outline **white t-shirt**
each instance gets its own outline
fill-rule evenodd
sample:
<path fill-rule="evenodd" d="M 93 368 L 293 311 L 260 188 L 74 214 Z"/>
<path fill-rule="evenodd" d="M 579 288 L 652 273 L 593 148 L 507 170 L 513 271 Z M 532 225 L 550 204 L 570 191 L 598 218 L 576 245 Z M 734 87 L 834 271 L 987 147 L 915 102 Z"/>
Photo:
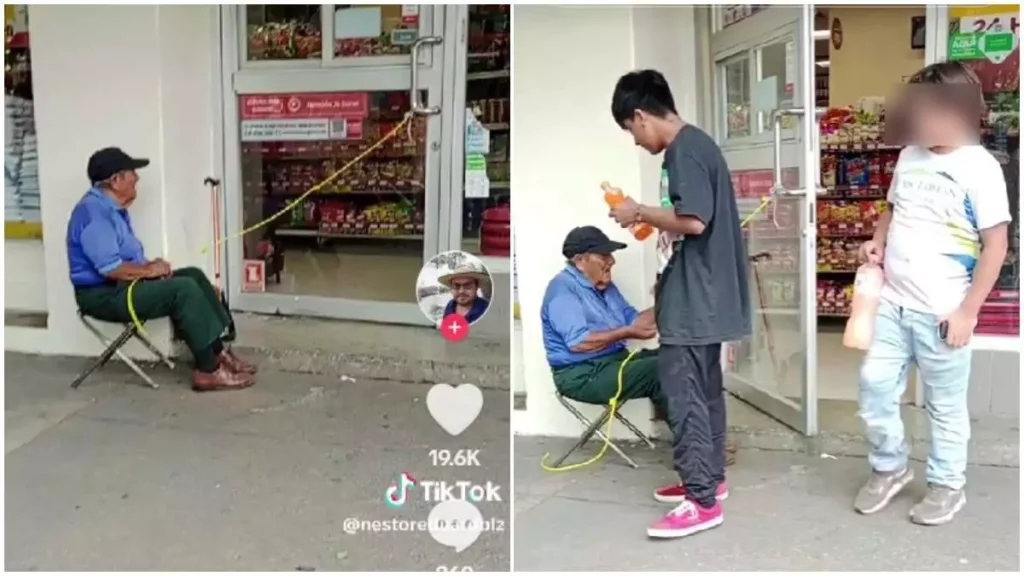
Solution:
<path fill-rule="evenodd" d="M 888 197 L 893 212 L 887 238 L 884 260 L 886 282 L 881 297 L 907 309 L 939 315 L 949 314 L 960 306 L 969 289 L 981 247 L 979 231 L 1010 221 L 1009 205 L 1003 172 L 997 160 L 980 145 L 961 147 L 949 153 L 937 154 L 925 148 L 910 146 L 901 151 Z"/>

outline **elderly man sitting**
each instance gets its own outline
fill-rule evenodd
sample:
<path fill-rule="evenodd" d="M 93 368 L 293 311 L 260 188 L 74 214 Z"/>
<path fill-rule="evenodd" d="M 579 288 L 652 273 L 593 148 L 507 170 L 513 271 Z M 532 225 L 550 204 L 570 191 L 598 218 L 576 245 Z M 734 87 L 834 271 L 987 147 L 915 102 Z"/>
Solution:
<path fill-rule="evenodd" d="M 66 239 L 70 273 L 77 303 L 82 313 L 100 320 L 123 323 L 132 321 L 128 310 L 128 285 L 137 280 L 132 300 L 137 317 L 142 321 L 169 316 L 175 329 L 194 355 L 193 389 L 197 391 L 244 388 L 253 385 L 256 367 L 238 357 L 223 344 L 222 337 L 231 322 L 229 312 L 203 272 L 195 267 L 172 270 L 170 264 L 161 259 L 147 260 L 141 243 L 135 234 L 127 209 L 137 196 L 138 169 L 148 166 L 149 160 L 133 158 L 118 148 L 108 148 L 95 152 L 89 159 L 87 171 L 92 187 L 73 209 L 68 225 Z"/>
<path fill-rule="evenodd" d="M 617 394 L 619 366 L 627 356 L 626 339 L 646 340 L 656 337 L 655 321 L 653 308 L 639 312 L 629 304 L 611 280 L 611 269 L 615 262 L 613 252 L 626 247 L 621 243 L 612 241 L 596 227 L 587 226 L 573 229 L 565 238 L 562 253 L 568 260 L 567 266 L 552 279 L 547 288 L 541 309 L 544 344 L 556 387 L 562 395 L 578 401 L 593 404 L 605 404 Z M 624 368 L 622 399 L 650 398 L 662 412 L 666 403 L 659 384 L 657 350 L 645 350 L 636 354 Z"/>

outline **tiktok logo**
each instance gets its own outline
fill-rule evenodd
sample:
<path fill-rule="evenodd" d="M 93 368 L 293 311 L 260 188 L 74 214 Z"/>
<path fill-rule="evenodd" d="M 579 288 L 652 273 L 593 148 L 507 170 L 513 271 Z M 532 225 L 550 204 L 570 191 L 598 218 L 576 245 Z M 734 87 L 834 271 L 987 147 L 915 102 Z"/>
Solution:
<path fill-rule="evenodd" d="M 392 484 L 387 490 L 385 494 L 385 501 L 387 505 L 393 508 L 398 508 L 404 505 L 407 500 L 408 491 L 416 486 L 416 480 L 406 472 L 402 472 L 396 484 Z"/>

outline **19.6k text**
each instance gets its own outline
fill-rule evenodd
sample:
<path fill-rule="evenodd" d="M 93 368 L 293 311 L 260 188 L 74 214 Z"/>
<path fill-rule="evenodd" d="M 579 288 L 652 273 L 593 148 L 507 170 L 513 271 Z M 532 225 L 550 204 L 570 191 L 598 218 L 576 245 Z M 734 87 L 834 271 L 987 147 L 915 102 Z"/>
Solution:
<path fill-rule="evenodd" d="M 451 451 L 447 449 L 433 449 L 428 452 L 433 466 L 452 467 L 480 467 L 479 456 L 480 449 L 460 449 L 455 451 Z"/>

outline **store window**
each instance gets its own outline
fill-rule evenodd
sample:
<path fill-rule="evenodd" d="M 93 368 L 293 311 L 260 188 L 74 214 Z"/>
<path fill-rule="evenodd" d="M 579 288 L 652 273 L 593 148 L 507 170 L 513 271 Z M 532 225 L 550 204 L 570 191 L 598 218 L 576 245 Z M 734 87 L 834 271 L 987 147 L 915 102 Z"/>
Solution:
<path fill-rule="evenodd" d="M 466 88 L 466 134 L 463 206 L 463 250 L 478 254 L 506 257 L 510 255 L 511 232 L 510 219 L 511 173 L 509 156 L 511 128 L 510 73 L 510 5 L 470 5 L 469 10 L 469 25 Z"/>
<path fill-rule="evenodd" d="M 773 132 L 773 119 L 775 110 L 793 107 L 796 75 L 795 64 L 795 42 L 790 38 L 784 38 L 759 48 L 755 51 L 758 73 L 758 94 L 776 105 L 766 106 L 758 112 L 760 132 Z M 794 128 L 797 119 L 791 115 L 782 118 L 784 128 Z"/>
<path fill-rule="evenodd" d="M 724 109 L 724 127 L 723 131 L 727 139 L 750 136 L 751 132 L 750 59 L 748 53 L 743 54 L 725 62 L 719 66 L 725 96 Z"/>
<path fill-rule="evenodd" d="M 420 18 L 418 5 L 335 5 L 333 19 L 334 53 L 335 57 L 350 58 L 386 56 L 409 54 L 412 45 L 418 37 L 419 33 Z"/>
<path fill-rule="evenodd" d="M 304 60 L 319 60 L 322 54 L 322 18 L 320 5 L 249 5 L 244 7 L 246 38 L 246 60 L 253 61 Z"/>
<path fill-rule="evenodd" d="M 34 113 L 29 35 L 28 30 L 28 7 L 24 5 L 5 5 L 5 181 L 5 238 L 42 238 L 40 190 L 38 176 L 38 157 Z"/>
<path fill-rule="evenodd" d="M 393 91 L 247 95 L 239 96 L 244 227 L 254 226 L 287 208 L 287 213 L 264 228 L 263 233 L 246 236 L 243 249 L 247 267 L 252 262 L 262 268 L 266 283 L 255 291 L 381 301 L 402 302 L 414 300 L 413 290 L 422 262 L 425 221 L 425 122 L 418 120 L 398 131 L 396 136 L 336 178 L 327 180 L 401 123 L 410 108 L 408 91 Z M 317 191 L 298 201 L 313 187 Z"/>
<path fill-rule="evenodd" d="M 947 59 L 965 62 L 973 68 L 981 80 L 988 111 L 983 123 L 982 144 L 1000 161 L 1006 181 L 1012 220 L 1009 230 L 1009 247 L 1005 262 L 995 288 L 981 311 L 977 333 L 995 335 L 1020 335 L 1020 304 L 1019 296 L 1020 250 L 1019 237 L 1020 215 L 1019 87 L 1020 65 L 1019 32 L 1020 14 L 1009 5 L 1003 7 L 950 7 L 949 38 Z"/>

